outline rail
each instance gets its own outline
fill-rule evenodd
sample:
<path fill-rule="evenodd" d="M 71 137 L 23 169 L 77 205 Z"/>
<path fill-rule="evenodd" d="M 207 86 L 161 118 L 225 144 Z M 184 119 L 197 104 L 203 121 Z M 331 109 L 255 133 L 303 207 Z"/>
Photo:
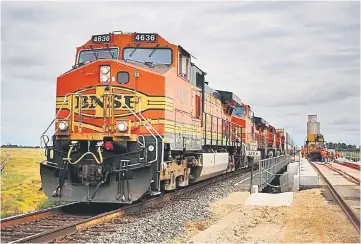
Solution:
<path fill-rule="evenodd" d="M 174 192 L 170 192 L 158 197 L 154 197 L 148 200 L 134 204 L 125 206 L 120 208 L 103 213 L 69 224 L 54 228 L 50 228 L 46 231 L 31 235 L 18 239 L 11 241 L 14 243 L 48 243 L 83 230 L 110 220 L 116 218 L 120 218 L 129 214 L 138 212 L 143 209 L 158 205 L 168 201 L 174 200 L 178 197 L 182 195 L 202 188 L 228 178 L 231 176 L 236 176 L 250 171 L 250 169 L 244 169 L 242 170 L 234 171 L 223 175 L 217 176 L 208 180 L 200 182 L 190 186 Z M 36 221 L 41 221 L 44 216 L 40 216 Z M 17 226 L 17 224 L 21 224 L 21 222 L 15 223 L 14 221 L 14 226 Z M 29 221 L 31 222 L 31 219 L 26 220 Z M 30 216 L 31 214 L 27 214 Z M 3 232 L 3 225 L 2 230 Z"/>
<path fill-rule="evenodd" d="M 315 163 L 308 160 L 311 164 L 313 167 L 323 179 L 330 190 L 332 194 L 346 215 L 359 233 L 360 233 L 360 220 L 356 213 L 350 207 L 339 194 L 333 186 L 328 180 L 324 174 L 315 166 Z"/>
<path fill-rule="evenodd" d="M 360 179 L 340 169 L 333 167 L 331 164 L 327 163 L 328 164 L 323 164 L 327 167 L 333 171 L 341 175 L 347 180 L 351 182 L 356 184 L 360 184 Z M 340 164 L 341 165 L 344 167 L 349 167 L 341 164 Z M 355 168 L 354 170 L 356 170 Z"/>

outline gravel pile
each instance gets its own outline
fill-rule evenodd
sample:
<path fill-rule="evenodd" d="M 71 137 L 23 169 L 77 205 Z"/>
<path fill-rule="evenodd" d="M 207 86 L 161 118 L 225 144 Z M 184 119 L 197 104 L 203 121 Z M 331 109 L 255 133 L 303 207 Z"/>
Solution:
<path fill-rule="evenodd" d="M 165 203 L 161 205 L 157 205 L 156 208 L 148 208 L 136 214 L 111 221 L 97 226 L 76 234 L 61 241 L 84 242 L 98 243 L 111 242 L 124 243 L 157 242 L 157 243 L 172 239 L 185 232 L 185 223 L 191 221 L 205 220 L 211 217 L 211 213 L 207 208 L 209 204 L 223 198 L 227 197 L 230 193 L 238 191 L 245 191 L 249 190 L 241 186 L 234 186 L 235 183 L 250 176 L 250 173 L 242 173 L 244 174 L 231 176 L 230 178 L 213 183 L 193 192 L 185 193 L 174 201 Z"/>

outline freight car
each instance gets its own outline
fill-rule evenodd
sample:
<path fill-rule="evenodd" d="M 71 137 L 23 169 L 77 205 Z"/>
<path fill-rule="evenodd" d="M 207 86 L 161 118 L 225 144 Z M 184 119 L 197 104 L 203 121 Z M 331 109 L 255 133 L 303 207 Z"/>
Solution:
<path fill-rule="evenodd" d="M 47 159 L 40 164 L 42 188 L 51 201 L 103 202 L 130 203 L 150 195 L 158 195 L 222 174 L 246 167 L 253 157 L 246 157 L 245 153 L 250 143 L 255 140 L 255 126 L 252 112 L 249 105 L 244 104 L 238 96 L 231 92 L 214 90 L 205 79 L 206 73 L 192 62 L 192 55 L 181 46 L 170 43 L 157 33 L 133 33 L 114 32 L 107 34 L 95 35 L 83 45 L 77 48 L 75 62 L 72 69 L 57 77 L 55 132 L 50 141 L 45 131 L 42 136 Z M 273 144 L 275 129 L 269 125 L 267 138 Z"/>

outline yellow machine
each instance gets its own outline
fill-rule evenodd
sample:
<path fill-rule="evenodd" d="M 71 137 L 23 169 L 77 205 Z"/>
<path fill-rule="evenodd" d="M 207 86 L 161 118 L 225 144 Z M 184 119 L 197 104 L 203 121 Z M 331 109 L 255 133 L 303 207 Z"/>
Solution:
<path fill-rule="evenodd" d="M 314 161 L 321 161 L 322 157 L 321 152 L 325 147 L 325 143 L 323 135 L 320 132 L 320 122 L 317 122 L 317 115 L 308 115 L 307 130 L 306 153 L 309 158 Z"/>

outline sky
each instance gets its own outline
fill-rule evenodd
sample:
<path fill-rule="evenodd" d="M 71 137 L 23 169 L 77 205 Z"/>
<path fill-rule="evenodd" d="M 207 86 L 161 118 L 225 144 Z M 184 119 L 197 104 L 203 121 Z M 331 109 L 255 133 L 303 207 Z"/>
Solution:
<path fill-rule="evenodd" d="M 30 2 L 7 2 L 1 1 L 1 144 L 39 145 L 41 135 L 55 116 L 56 77 L 69 70 L 74 63 L 76 47 L 80 46 L 89 40 L 92 35 L 107 33 L 117 30 L 128 32 L 156 32 L 172 43 L 181 45 L 198 59 L 192 60 L 203 70 L 207 72 L 206 78 L 212 88 L 233 91 L 246 103 L 252 107 L 256 116 L 262 117 L 277 128 L 285 128 L 300 147 L 306 138 L 307 118 L 308 114 L 317 114 L 325 140 L 360 145 L 360 2 L 352 2 L 205 2 L 62 2 L 58 1 Z"/>

